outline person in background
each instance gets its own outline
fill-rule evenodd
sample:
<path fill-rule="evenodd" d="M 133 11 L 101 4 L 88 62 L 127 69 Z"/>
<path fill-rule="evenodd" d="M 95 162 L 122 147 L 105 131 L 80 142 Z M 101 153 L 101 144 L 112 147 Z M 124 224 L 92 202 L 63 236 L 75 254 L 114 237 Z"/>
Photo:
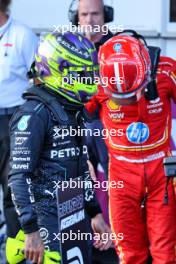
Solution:
<path fill-rule="evenodd" d="M 7 228 L 7 235 L 13 237 L 16 235 L 19 228 L 19 224 L 17 217 L 11 198 L 10 191 L 7 187 L 9 158 L 9 121 L 12 115 L 24 101 L 21 96 L 23 92 L 29 85 L 27 75 L 32 63 L 33 62 L 38 40 L 36 36 L 28 27 L 13 19 L 9 14 L 9 7 L 11 3 L 11 0 L 0 0 L 0 124 L 0 154 L 1 158 L 0 163 L 0 181 L 2 185 L 4 194 L 4 211 Z M 20 137 L 17 139 L 19 151 L 21 142 Z"/>
<path fill-rule="evenodd" d="M 109 22 L 113 20 L 113 7 L 104 6 L 103 0 L 97 0 L 93 1 L 93 0 L 88 1 L 84 0 L 77 1 L 73 0 L 70 6 L 69 13 L 69 18 L 73 25 L 78 26 L 78 31 L 80 27 L 80 31 L 95 45 L 97 52 L 98 52 L 100 46 L 114 35 L 106 28 L 106 31 L 104 31 L 105 23 Z M 100 163 L 105 173 L 107 179 L 108 171 L 108 155 L 106 146 L 102 137 L 96 137 L 96 141 L 94 137 L 88 137 L 88 144 L 90 160 L 94 166 L 95 171 L 97 171 L 97 165 Z M 102 129 L 102 125 L 98 115 L 98 108 L 97 111 L 93 118 L 92 123 L 88 124 L 88 128 L 93 129 L 97 128 L 101 130 Z M 73 9 L 75 2 L 77 5 L 76 10 Z"/>
<path fill-rule="evenodd" d="M 78 6 L 78 17 L 79 25 L 84 32 L 85 36 L 95 45 L 97 52 L 98 52 L 101 45 L 105 43 L 108 39 L 112 37 L 113 35 L 108 29 L 106 33 L 102 30 L 105 25 L 105 22 L 109 22 L 109 21 L 113 20 L 113 14 L 109 15 L 111 17 L 108 17 L 108 12 L 105 8 L 104 4 L 102 0 L 92 0 L 88 1 L 84 0 L 80 0 Z M 102 137 L 87 137 L 90 159 L 90 160 L 94 166 L 96 173 L 98 164 L 102 164 L 101 165 L 104 171 L 107 179 L 108 175 L 108 155 L 106 146 Z M 98 108 L 94 116 L 92 122 L 87 124 L 87 127 L 93 130 L 96 129 L 103 130 L 102 124 L 99 118 Z M 109 9 L 112 10 L 114 9 Z"/>
<path fill-rule="evenodd" d="M 99 51 L 100 46 L 114 35 L 108 30 L 104 31 L 105 23 L 113 21 L 113 8 L 105 6 L 102 0 L 80 0 L 78 4 L 78 9 L 76 13 L 72 14 L 71 19 L 72 24 L 79 26 L 84 35 L 95 45 L 97 52 Z M 94 167 L 95 173 L 95 179 L 99 180 L 100 182 L 107 181 L 108 177 L 108 154 L 106 145 L 102 136 L 89 136 L 89 135 L 85 138 L 87 139 L 89 158 Z M 118 262 L 115 251 L 112 247 L 106 251 L 100 251 L 93 247 L 93 264 L 100 264 L 113 263 L 117 264 Z M 109 222 L 108 211 L 108 195 L 106 191 L 101 188 L 96 190 L 98 199 L 100 203 L 104 216 L 107 222 Z M 87 128 L 93 131 L 98 129 L 101 133 L 103 129 L 101 120 L 99 118 L 99 112 L 98 107 L 91 121 L 92 122 L 86 124 Z"/>

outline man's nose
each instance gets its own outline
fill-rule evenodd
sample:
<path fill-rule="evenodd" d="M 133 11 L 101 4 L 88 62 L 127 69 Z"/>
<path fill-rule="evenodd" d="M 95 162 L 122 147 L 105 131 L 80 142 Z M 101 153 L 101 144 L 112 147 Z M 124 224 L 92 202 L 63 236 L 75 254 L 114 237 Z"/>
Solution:
<path fill-rule="evenodd" d="M 89 24 L 92 25 L 93 19 L 93 18 L 92 14 L 88 14 L 86 18 L 86 21 L 89 26 Z"/>

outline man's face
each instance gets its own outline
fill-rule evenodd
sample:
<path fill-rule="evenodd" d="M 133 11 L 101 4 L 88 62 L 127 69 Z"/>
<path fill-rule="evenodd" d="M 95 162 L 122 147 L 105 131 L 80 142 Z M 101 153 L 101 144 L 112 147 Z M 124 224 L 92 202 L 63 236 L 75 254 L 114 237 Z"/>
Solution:
<path fill-rule="evenodd" d="M 96 32 L 92 29 L 97 28 L 97 24 L 100 29 L 104 24 L 104 16 L 103 5 L 102 0 L 81 0 L 79 1 L 78 16 L 79 22 L 81 26 L 84 26 L 86 35 L 88 34 L 93 35 L 97 34 L 97 30 L 95 30 Z M 91 32 L 90 29 L 89 31 L 90 27 L 85 27 L 90 25 L 92 28 Z M 86 32 L 87 31 L 89 32 Z"/>

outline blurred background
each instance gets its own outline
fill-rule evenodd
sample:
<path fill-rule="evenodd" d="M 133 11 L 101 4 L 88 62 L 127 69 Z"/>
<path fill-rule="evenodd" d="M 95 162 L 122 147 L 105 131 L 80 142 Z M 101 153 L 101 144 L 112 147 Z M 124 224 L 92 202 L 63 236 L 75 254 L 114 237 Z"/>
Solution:
<path fill-rule="evenodd" d="M 176 10 L 176 0 L 143 0 L 145 1 L 137 0 L 105 0 L 104 3 L 114 7 L 115 15 L 115 20 L 109 25 L 122 25 L 123 28 L 134 29 L 144 34 L 150 44 L 160 46 L 162 49 L 162 54 L 170 56 L 176 59 Z M 68 10 L 71 0 L 14 0 L 11 9 L 13 17 L 23 22 L 34 29 L 37 33 L 54 29 L 54 25 L 69 25 L 68 14 Z"/>
<path fill-rule="evenodd" d="M 176 0 L 149 0 L 145 1 L 137 0 L 104 0 L 104 3 L 113 7 L 115 12 L 114 21 L 108 25 L 111 27 L 126 29 L 135 29 L 146 37 L 148 44 L 161 47 L 161 54 L 172 57 L 172 58 L 176 59 Z M 67 0 L 14 0 L 11 9 L 12 16 L 18 20 L 23 22 L 33 29 L 37 34 L 48 31 L 52 31 L 58 27 L 63 25 L 69 27 L 70 23 L 68 17 L 68 10 L 72 0 Z M 176 133 L 176 108 L 173 108 L 173 118 L 172 141 L 173 149 L 176 149 L 176 136 L 174 137 Z"/>

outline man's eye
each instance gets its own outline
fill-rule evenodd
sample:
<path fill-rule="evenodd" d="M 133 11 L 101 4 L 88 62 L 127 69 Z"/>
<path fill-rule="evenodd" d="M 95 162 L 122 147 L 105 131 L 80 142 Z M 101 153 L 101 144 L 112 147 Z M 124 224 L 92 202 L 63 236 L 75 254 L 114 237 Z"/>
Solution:
<path fill-rule="evenodd" d="M 91 14 L 95 16 L 99 15 L 99 12 L 94 12 Z"/>
<path fill-rule="evenodd" d="M 86 15 L 87 17 L 87 13 L 82 13 L 81 16 L 85 17 Z"/>

